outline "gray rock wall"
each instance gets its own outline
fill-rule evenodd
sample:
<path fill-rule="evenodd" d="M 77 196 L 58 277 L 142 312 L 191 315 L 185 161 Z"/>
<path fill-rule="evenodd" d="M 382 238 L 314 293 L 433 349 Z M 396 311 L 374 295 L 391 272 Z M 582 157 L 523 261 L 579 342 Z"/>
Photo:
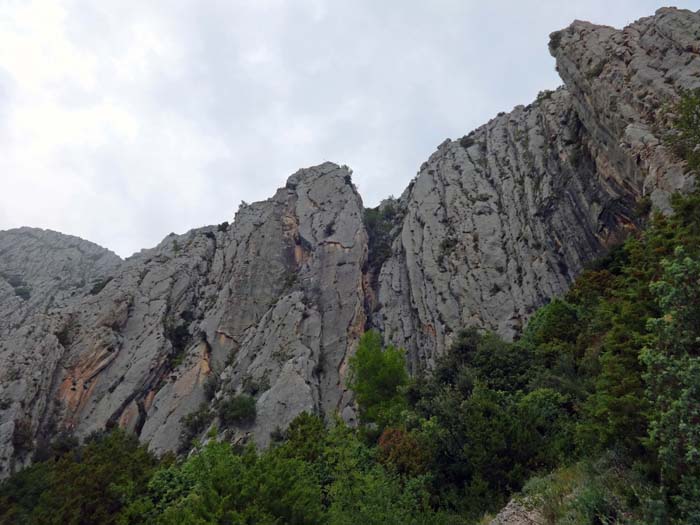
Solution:
<path fill-rule="evenodd" d="M 638 220 L 637 203 L 646 196 L 659 208 L 668 212 L 671 193 L 691 191 L 695 179 L 661 142 L 669 126 L 669 109 L 682 90 L 700 88 L 700 14 L 668 7 L 621 30 L 579 22 L 551 35 L 550 48 L 565 85 L 553 93 L 542 93 L 534 103 L 499 116 L 462 139 L 444 142 L 425 164 L 398 203 L 404 215 L 389 258 L 380 271 L 377 301 L 371 320 L 384 331 L 386 341 L 407 348 L 414 368 L 428 366 L 461 327 L 474 325 L 486 327 L 509 339 L 516 335 L 530 314 L 550 298 L 562 293 L 587 263 L 634 229 Z"/>
<path fill-rule="evenodd" d="M 381 205 L 395 209 L 387 229 L 386 252 L 375 242 L 370 250 L 361 201 L 347 168 L 328 163 L 298 171 L 267 201 L 241 206 L 232 224 L 206 227 L 167 237 L 157 246 L 122 261 L 108 251 L 80 239 L 29 228 L 0 232 L 0 478 L 28 463 L 34 453 L 61 431 L 81 436 L 118 425 L 136 433 L 157 453 L 179 448 L 184 418 L 203 405 L 211 410 L 232 396 L 247 393 L 255 398 L 257 416 L 252 423 L 223 425 L 215 417 L 212 421 L 230 440 L 254 440 L 263 447 L 302 410 L 354 419 L 352 396 L 344 387 L 348 360 L 365 328 L 380 327 L 387 341 L 406 348 L 411 370 L 428 367 L 462 327 L 477 325 L 514 338 L 535 309 L 566 289 L 585 264 L 638 227 L 638 203 L 645 195 L 666 210 L 670 193 L 692 189 L 695 180 L 661 142 L 670 117 L 667 110 L 682 90 L 700 87 L 700 14 L 665 8 L 621 31 L 580 22 L 552 35 L 550 48 L 566 86 L 501 115 L 463 138 L 442 143 L 398 200 Z"/>

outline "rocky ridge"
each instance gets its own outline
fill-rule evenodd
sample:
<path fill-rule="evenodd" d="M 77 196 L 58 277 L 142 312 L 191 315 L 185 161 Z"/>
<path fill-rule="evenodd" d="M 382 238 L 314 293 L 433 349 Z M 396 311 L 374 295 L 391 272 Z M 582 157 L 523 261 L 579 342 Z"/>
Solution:
<path fill-rule="evenodd" d="M 405 348 L 412 371 L 428 367 L 461 327 L 477 324 L 512 339 L 535 308 L 565 290 L 586 263 L 623 238 L 644 218 L 646 199 L 666 211 L 671 192 L 691 190 L 694 180 L 663 143 L 671 104 L 684 89 L 700 88 L 700 13 L 664 8 L 622 30 L 579 22 L 552 35 L 550 47 L 565 86 L 495 119 L 460 139 L 442 143 L 399 199 L 383 203 L 378 211 L 385 234 L 381 239 L 363 223 L 364 208 L 347 168 L 328 163 L 295 172 L 270 200 L 242 206 L 231 225 L 225 223 L 167 237 L 157 246 L 124 260 L 90 243 L 56 233 L 24 228 L 0 234 L 0 477 L 20 467 L 60 431 L 81 435 L 118 425 L 137 433 L 157 453 L 182 447 L 183 419 L 197 410 L 221 428 L 213 407 L 243 393 L 255 397 L 256 420 L 223 426 L 228 438 L 268 444 L 273 433 L 304 410 L 354 419 L 352 400 L 344 385 L 348 359 L 366 327 L 380 327 L 387 341 Z"/>
<path fill-rule="evenodd" d="M 565 85 L 554 92 L 544 92 L 531 104 L 501 115 L 459 140 L 445 141 L 430 158 L 396 204 L 404 218 L 396 227 L 391 256 L 381 269 L 373 322 L 382 329 L 387 341 L 408 349 L 414 367 L 427 366 L 450 342 L 456 330 L 467 325 L 485 326 L 508 338 L 515 336 L 529 315 L 549 298 L 562 293 L 585 264 L 625 236 L 646 213 L 643 201 L 648 199 L 657 207 L 668 212 L 671 193 L 690 190 L 695 184 L 684 165 L 662 144 L 670 116 L 668 109 L 681 91 L 700 88 L 700 14 L 665 7 L 622 30 L 576 21 L 567 29 L 551 34 L 550 49 Z"/>

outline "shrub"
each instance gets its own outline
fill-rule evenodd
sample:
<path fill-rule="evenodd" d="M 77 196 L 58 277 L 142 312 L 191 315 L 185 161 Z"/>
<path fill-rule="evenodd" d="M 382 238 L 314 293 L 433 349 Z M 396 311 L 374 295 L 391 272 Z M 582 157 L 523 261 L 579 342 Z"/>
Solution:
<path fill-rule="evenodd" d="M 539 92 L 536 98 L 537 102 L 541 102 L 550 99 L 554 91 L 550 90 L 543 90 Z"/>
<path fill-rule="evenodd" d="M 105 278 L 99 280 L 94 284 L 89 293 L 92 295 L 96 295 L 100 293 L 113 278 L 112 276 Z"/>
<path fill-rule="evenodd" d="M 23 452 L 31 451 L 33 447 L 33 432 L 31 422 L 31 420 L 27 418 L 22 418 L 24 419 L 15 420 L 14 425 L 14 429 L 12 437 L 12 443 L 16 450 Z"/>
<path fill-rule="evenodd" d="M 695 170 L 700 169 L 700 148 L 697 147 L 700 143 L 700 88 L 693 91 L 687 91 L 682 94 L 679 101 L 673 109 L 675 116 L 672 125 L 672 131 L 667 135 L 666 139 L 677 155 L 686 160 L 690 169 Z"/>
<path fill-rule="evenodd" d="M 368 258 L 367 262 L 368 268 L 373 274 L 376 280 L 377 275 L 383 264 L 391 255 L 391 246 L 393 239 L 391 232 L 398 220 L 398 213 L 394 204 L 390 202 L 381 207 L 370 209 L 366 209 L 364 213 L 364 223 L 368 236 Z"/>
<path fill-rule="evenodd" d="M 551 33 L 550 38 L 549 46 L 551 50 L 556 50 L 560 45 L 563 31 L 559 31 Z"/>
<path fill-rule="evenodd" d="M 203 389 L 205 396 L 205 398 L 209 401 L 213 399 L 220 385 L 220 379 L 218 375 L 212 372 L 207 376 L 207 378 L 203 385 Z"/>
<path fill-rule="evenodd" d="M 545 342 L 556 340 L 567 342 L 571 342 L 575 341 L 578 333 L 577 314 L 575 307 L 563 300 L 555 299 L 547 305 L 541 308 L 530 320 L 521 340 L 524 345 L 532 347 L 539 345 Z"/>
<path fill-rule="evenodd" d="M 169 355 L 169 362 L 172 370 L 181 364 L 184 358 L 186 349 L 191 339 L 191 335 L 186 324 L 174 325 L 169 323 L 165 325 L 164 336 L 170 341 L 172 349 Z"/>
<path fill-rule="evenodd" d="M 591 68 L 587 74 L 587 77 L 591 80 L 600 76 L 608 62 L 607 59 L 602 59 Z"/>
<path fill-rule="evenodd" d="M 443 265 L 445 257 L 448 257 L 454 250 L 458 244 L 457 239 L 450 235 L 449 235 L 442 239 L 439 248 L 439 253 L 436 259 L 439 265 Z"/>
<path fill-rule="evenodd" d="M 18 296 L 24 300 L 28 300 L 30 297 L 31 293 L 29 288 L 25 286 L 23 286 L 15 288 L 15 295 Z"/>
<path fill-rule="evenodd" d="M 78 448 L 79 444 L 79 440 L 75 436 L 70 433 L 65 431 L 60 431 L 50 442 L 45 438 L 39 438 L 32 459 L 33 462 L 45 461 L 51 459 L 56 460 Z"/>
<path fill-rule="evenodd" d="M 360 410 L 361 419 L 365 422 L 370 422 L 379 424 L 386 423 L 394 418 L 403 405 L 404 400 L 400 388 L 407 384 L 408 380 L 403 351 L 392 346 L 382 349 L 381 335 L 375 329 L 365 333 L 360 340 L 357 351 L 350 359 L 350 369 L 348 385 L 355 393 Z"/>
<path fill-rule="evenodd" d="M 283 433 L 283 437 L 285 442 L 279 450 L 285 456 L 303 460 L 310 463 L 318 461 L 323 457 L 325 443 L 328 433 L 323 421 L 318 415 L 302 412 L 292 421 Z"/>
<path fill-rule="evenodd" d="M 430 456 L 426 447 L 422 445 L 418 438 L 414 435 L 401 428 L 386 428 L 381 435 L 378 441 L 379 457 L 380 462 L 392 468 L 398 473 L 411 476 L 415 476 L 423 474 L 427 472 L 429 465 Z"/>
<path fill-rule="evenodd" d="M 70 323 L 66 323 L 55 335 L 58 341 L 63 347 L 67 348 L 71 344 Z"/>
<path fill-rule="evenodd" d="M 244 378 L 242 382 L 242 389 L 244 393 L 249 395 L 254 396 L 267 390 L 270 388 L 270 383 L 269 378 L 267 373 L 260 378 L 256 379 L 249 375 Z"/>
<path fill-rule="evenodd" d="M 256 414 L 256 402 L 254 398 L 246 394 L 242 394 L 231 397 L 219 404 L 219 416 L 225 425 L 238 424 L 248 424 L 255 420 Z"/>
<path fill-rule="evenodd" d="M 465 149 L 466 149 L 472 146 L 475 142 L 473 138 L 469 136 L 464 136 L 459 140 L 459 144 Z"/>
<path fill-rule="evenodd" d="M 183 426 L 180 438 L 180 450 L 184 451 L 190 447 L 194 438 L 203 432 L 212 421 L 214 416 L 206 403 L 202 403 L 197 410 L 183 417 L 181 421 Z"/>

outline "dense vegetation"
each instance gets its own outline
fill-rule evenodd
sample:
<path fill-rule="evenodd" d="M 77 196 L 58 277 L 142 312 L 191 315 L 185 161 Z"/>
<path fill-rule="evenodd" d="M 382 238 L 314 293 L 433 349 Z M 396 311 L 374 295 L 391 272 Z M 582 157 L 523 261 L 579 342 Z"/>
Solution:
<path fill-rule="evenodd" d="M 375 280 L 378 276 L 379 271 L 382 265 L 391 255 L 392 231 L 400 218 L 400 214 L 394 202 L 393 197 L 391 199 L 379 206 L 380 207 L 365 210 L 363 219 L 366 230 L 368 234 L 368 253 L 367 268 L 370 272 Z"/>
<path fill-rule="evenodd" d="M 83 524 L 95 523 L 380 524 L 475 523 L 502 507 L 514 493 L 522 493 L 523 503 L 538 508 L 548 523 L 700 523 L 700 193 L 674 199 L 675 215 L 653 217 L 648 227 L 581 274 L 565 297 L 554 300 L 534 314 L 518 342 L 508 344 L 491 334 L 465 328 L 429 374 L 409 379 L 400 349 L 383 348 L 380 334 L 368 331 L 350 363 L 349 385 L 356 392 L 361 425 L 353 430 L 339 421 L 324 422 L 308 413 L 299 416 L 269 450 L 241 449 L 217 440 L 215 431 L 186 458 L 154 458 L 135 439 L 119 431 L 90 437 L 80 448 L 65 440 L 44 451 L 41 460 L 4 482 L 0 489 L 0 523 Z M 253 398 L 242 395 L 222 408 L 221 419 L 244 421 L 254 416 Z M 202 433 L 212 418 L 205 406 L 206 419 L 191 418 L 192 436 Z"/>

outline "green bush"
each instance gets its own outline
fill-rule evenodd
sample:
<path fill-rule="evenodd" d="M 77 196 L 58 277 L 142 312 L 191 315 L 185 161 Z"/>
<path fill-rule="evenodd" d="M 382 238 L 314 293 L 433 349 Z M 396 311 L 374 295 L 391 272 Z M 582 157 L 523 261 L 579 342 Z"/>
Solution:
<path fill-rule="evenodd" d="M 239 394 L 231 397 L 221 402 L 218 408 L 219 416 L 221 420 L 225 425 L 238 424 L 248 424 L 254 421 L 256 416 L 256 402 L 254 398 L 245 394 Z"/>
<path fill-rule="evenodd" d="M 29 288 L 25 286 L 23 286 L 15 288 L 15 295 L 23 299 L 23 300 L 27 300 L 30 298 L 31 292 L 30 288 Z"/>
<path fill-rule="evenodd" d="M 26 452 L 33 449 L 33 439 L 34 435 L 30 418 L 23 418 L 14 421 L 14 428 L 12 436 L 12 444 L 15 449 L 21 452 Z"/>
<path fill-rule="evenodd" d="M 146 484 L 154 469 L 156 461 L 138 441 L 136 437 L 120 431 L 96 436 L 79 449 L 66 453 L 58 459 L 36 464 L 26 469 L 20 474 L 0 484 L 0 524 L 27 525 L 38 523 L 50 525 L 76 524 L 95 525 L 118 524 L 120 512 L 126 503 L 146 491 Z"/>
<path fill-rule="evenodd" d="M 391 255 L 391 246 L 393 239 L 391 234 L 394 227 L 398 222 L 399 218 L 398 210 L 393 202 L 389 202 L 382 207 L 371 209 L 365 209 L 364 214 L 364 223 L 368 236 L 368 268 L 376 278 L 380 269 L 383 264 Z"/>
<path fill-rule="evenodd" d="M 182 418 L 182 432 L 180 438 L 180 450 L 185 451 L 189 449 L 194 438 L 202 433 L 206 429 L 213 419 L 214 415 L 206 403 L 202 403 L 197 410 L 189 414 Z"/>
<path fill-rule="evenodd" d="M 360 340 L 357 351 L 350 359 L 348 387 L 354 391 L 360 411 L 360 415 L 363 422 L 385 425 L 396 419 L 404 403 L 401 387 L 408 383 L 408 378 L 403 351 L 390 346 L 382 349 L 382 336 L 378 331 L 372 330 L 365 333 Z"/>
<path fill-rule="evenodd" d="M 674 117 L 671 131 L 667 136 L 667 141 L 678 155 L 687 161 L 690 169 L 695 170 L 700 169 L 700 148 L 697 147 L 700 143 L 700 89 L 683 92 L 679 101 L 673 109 Z"/>
<path fill-rule="evenodd" d="M 112 276 L 106 278 L 100 279 L 93 285 L 89 293 L 92 295 L 96 295 L 100 293 L 113 278 Z"/>
<path fill-rule="evenodd" d="M 183 361 L 185 357 L 187 347 L 192 339 L 188 326 L 186 323 L 176 325 L 170 322 L 165 324 L 164 335 L 171 345 L 171 350 L 168 357 L 170 368 L 173 369 L 177 368 Z"/>
<path fill-rule="evenodd" d="M 214 397 L 220 386 L 220 379 L 218 375 L 213 372 L 210 372 L 205 381 L 203 385 L 203 389 L 205 397 L 207 401 L 211 401 Z"/>

